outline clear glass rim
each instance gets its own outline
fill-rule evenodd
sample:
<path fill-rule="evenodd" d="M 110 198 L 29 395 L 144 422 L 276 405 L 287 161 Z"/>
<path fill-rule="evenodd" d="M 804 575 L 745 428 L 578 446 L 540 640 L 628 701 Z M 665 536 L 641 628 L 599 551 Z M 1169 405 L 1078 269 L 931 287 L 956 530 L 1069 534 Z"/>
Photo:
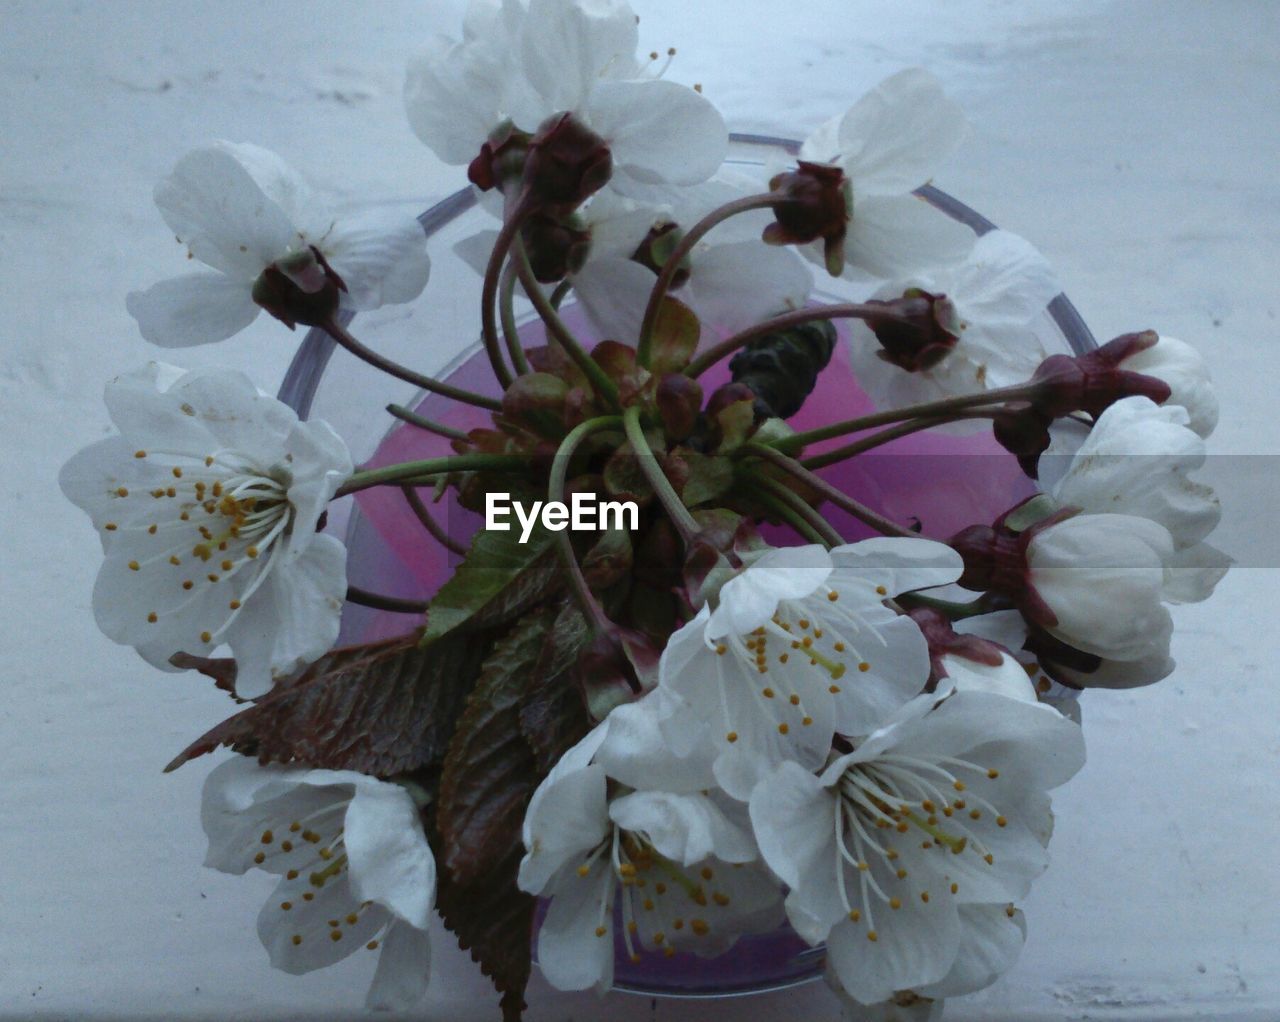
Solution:
<path fill-rule="evenodd" d="M 303 419 L 307 418 L 328 362 L 337 344 L 323 329 L 314 326 L 303 338 L 288 368 L 277 396 Z M 695 1000 L 737 998 L 785 991 L 817 981 L 822 977 L 821 965 L 827 952 L 824 944 L 799 952 L 796 959 L 812 959 L 815 972 L 765 985 L 744 984 L 710 989 L 675 990 L 633 982 L 617 982 L 610 990 L 620 993 L 672 1000 Z M 1066 294 L 1061 292 L 1049 303 L 1047 311 L 1075 354 L 1083 354 L 1098 347 L 1096 339 Z M 929 184 L 915 190 L 915 194 L 952 218 L 970 227 L 978 237 L 998 228 L 994 223 L 951 195 Z M 420 214 L 417 218 L 427 238 L 478 204 L 475 191 L 470 186 L 451 194 Z M 794 156 L 802 144 L 794 139 L 747 133 L 731 133 L 730 140 L 740 144 L 777 147 Z M 467 348 L 439 372 L 446 377 L 473 356 L 474 348 Z M 338 315 L 344 326 L 353 321 L 355 314 L 345 310 Z"/>

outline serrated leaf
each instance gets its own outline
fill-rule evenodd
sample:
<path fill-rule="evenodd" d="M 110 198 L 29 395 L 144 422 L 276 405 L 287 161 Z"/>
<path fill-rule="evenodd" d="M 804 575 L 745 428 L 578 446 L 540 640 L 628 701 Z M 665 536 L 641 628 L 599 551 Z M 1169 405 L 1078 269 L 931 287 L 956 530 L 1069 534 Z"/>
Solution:
<path fill-rule="evenodd" d="M 452 734 L 453 725 L 491 644 L 488 635 L 459 636 L 422 650 L 416 633 L 390 641 L 336 650 L 311 667 L 289 687 L 274 690 L 256 704 L 217 725 L 177 756 L 164 770 L 169 771 L 222 745 L 265 763 L 298 763 L 320 768 L 349 769 L 383 777 L 440 765 Z"/>
<path fill-rule="evenodd" d="M 426 627 L 421 645 L 429 646 L 454 630 L 468 631 L 500 625 L 514 619 L 542 600 L 561 583 L 552 546 L 553 534 L 536 525 L 525 544 L 519 543 L 521 531 L 517 522 L 507 531 L 480 531 L 476 533 L 466 556 L 453 575 L 438 591 L 428 606 Z"/>
<path fill-rule="evenodd" d="M 682 371 L 689 363 L 698 345 L 701 333 L 701 325 L 696 315 L 688 306 L 676 299 L 667 296 L 663 298 L 653 328 L 650 353 L 650 368 L 655 375 Z"/>
<path fill-rule="evenodd" d="M 519 716 L 521 731 L 535 753 L 539 776 L 545 775 L 564 753 L 586 734 L 590 724 L 581 690 L 572 677 L 570 670 L 591 637 L 590 625 L 575 603 L 566 603 L 560 610 L 546 636 L 537 666 L 530 677 Z"/>
<path fill-rule="evenodd" d="M 448 748 L 441 777 L 437 815 L 442 844 L 439 855 L 458 883 L 467 883 L 494 868 L 511 845 L 520 841 L 523 812 L 536 783 L 534 755 L 520 728 L 520 712 L 530 677 L 543 653 L 544 642 L 556 612 L 545 607 L 522 618 L 508 635 L 498 641 L 485 661 Z"/>

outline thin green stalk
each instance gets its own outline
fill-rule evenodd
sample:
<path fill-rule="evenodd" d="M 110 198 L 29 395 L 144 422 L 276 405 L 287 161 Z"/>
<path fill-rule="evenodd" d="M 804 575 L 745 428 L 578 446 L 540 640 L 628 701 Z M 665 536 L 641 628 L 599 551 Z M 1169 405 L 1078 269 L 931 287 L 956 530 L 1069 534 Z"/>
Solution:
<path fill-rule="evenodd" d="M 449 536 L 444 527 L 440 525 L 422 500 L 413 486 L 402 486 L 402 490 L 412 510 L 428 533 L 450 551 L 459 555 L 465 555 L 467 551 L 466 547 Z"/>
<path fill-rule="evenodd" d="M 504 221 L 489 257 L 483 281 L 481 298 L 482 334 L 486 351 L 495 375 L 504 390 L 513 382 L 513 377 L 503 358 L 499 336 L 496 310 L 500 276 L 509 251 L 519 235 L 520 228 L 534 206 L 522 191 L 518 197 L 508 196 L 504 205 Z"/>
<path fill-rule="evenodd" d="M 825 519 L 798 494 L 771 477 L 757 475 L 752 477 L 752 482 L 762 486 L 776 499 L 791 509 L 796 515 L 804 520 L 827 548 L 844 544 L 844 539 Z"/>
<path fill-rule="evenodd" d="M 480 470 L 519 471 L 527 468 L 527 462 L 521 458 L 505 454 L 463 454 L 403 463 L 357 472 L 353 475 L 334 493 L 336 498 L 374 486 L 390 483 L 405 484 L 415 480 L 455 472 Z"/>
<path fill-rule="evenodd" d="M 677 245 L 663 265 L 652 288 L 641 325 L 637 350 L 637 362 L 647 368 L 649 364 L 652 335 L 662 301 L 666 295 L 683 261 L 707 233 L 720 223 L 738 214 L 770 206 L 780 198 L 780 194 L 770 192 L 742 198 L 728 203 L 714 210 L 690 228 Z"/>
<path fill-rule="evenodd" d="M 594 389 L 617 411 L 621 408 L 617 387 L 600 366 L 590 356 L 550 302 L 541 286 L 534 277 L 523 245 L 514 245 L 513 252 L 520 281 L 551 335 L 565 350 L 590 381 Z"/>
<path fill-rule="evenodd" d="M 673 524 L 687 543 L 699 530 L 698 524 L 667 478 L 649 445 L 640 422 L 640 408 L 632 405 L 623 415 L 623 427 L 639 466 Z"/>
<path fill-rule="evenodd" d="M 499 311 L 503 333 L 507 349 L 517 374 L 524 375 L 531 371 L 526 355 L 520 341 L 513 305 L 515 286 L 518 275 L 514 261 L 508 261 L 503 273 L 499 297 Z M 521 245 L 518 236 L 514 244 Z"/>
<path fill-rule="evenodd" d="M 932 608 L 945 614 L 952 620 L 958 620 L 987 613 L 992 609 L 990 605 L 982 596 L 968 603 L 961 603 L 928 596 L 919 592 L 906 592 L 895 597 L 895 602 L 902 604 L 909 608 L 915 606 Z"/>
<path fill-rule="evenodd" d="M 577 447 L 592 432 L 617 426 L 621 421 L 620 416 L 601 416 L 582 422 L 566 435 L 553 457 L 548 484 L 548 500 L 564 502 L 568 470 Z M 567 530 L 560 530 L 555 537 L 558 555 L 567 574 L 569 585 L 583 611 L 599 631 L 608 628 L 610 624 L 584 577 Z"/>
<path fill-rule="evenodd" d="M 422 429 L 447 439 L 466 439 L 466 433 L 430 419 L 400 405 L 392 403 L 386 406 L 387 412 L 396 418 Z"/>
<path fill-rule="evenodd" d="M 332 319 L 321 326 L 338 344 L 363 361 L 388 374 L 434 393 L 459 401 L 492 410 L 501 410 L 501 401 L 442 382 L 401 365 L 368 348 L 339 323 Z"/>
<path fill-rule="evenodd" d="M 869 526 L 886 535 L 915 538 L 916 534 L 874 511 L 846 494 L 795 460 L 771 447 L 761 444 L 749 443 L 743 446 L 743 453 L 753 455 L 779 468 L 818 493 L 835 506 L 844 510 Z"/>
<path fill-rule="evenodd" d="M 911 419 L 835 449 L 799 460 L 803 466 L 810 469 L 818 469 L 855 456 L 908 435 L 935 427 L 942 424 L 965 419 L 990 417 L 993 413 L 989 411 L 971 410 L 933 417 Z"/>
<path fill-rule="evenodd" d="M 790 527 L 798 534 L 810 542 L 829 547 L 822 535 L 809 522 L 771 492 L 765 491 L 754 491 L 751 496 L 754 501 L 761 504 L 777 518 Z"/>
<path fill-rule="evenodd" d="M 553 308 L 559 310 L 565 298 L 572 289 L 574 285 L 570 279 L 564 279 L 553 290 L 550 296 L 550 302 Z"/>
<path fill-rule="evenodd" d="M 388 596 L 349 585 L 346 592 L 346 601 L 352 603 L 380 610 L 406 614 L 422 614 L 427 608 L 427 602 Z"/>

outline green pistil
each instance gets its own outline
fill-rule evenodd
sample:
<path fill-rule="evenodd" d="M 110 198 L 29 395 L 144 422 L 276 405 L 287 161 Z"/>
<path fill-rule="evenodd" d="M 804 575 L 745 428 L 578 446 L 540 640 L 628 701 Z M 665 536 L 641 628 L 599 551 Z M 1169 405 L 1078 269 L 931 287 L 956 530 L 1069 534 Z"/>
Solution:
<path fill-rule="evenodd" d="M 948 848 L 955 854 L 959 854 L 964 851 L 967 845 L 967 838 L 952 836 L 941 830 L 938 826 L 923 819 L 914 812 L 907 809 L 904 814 L 909 821 L 927 833 L 938 843 Z"/>

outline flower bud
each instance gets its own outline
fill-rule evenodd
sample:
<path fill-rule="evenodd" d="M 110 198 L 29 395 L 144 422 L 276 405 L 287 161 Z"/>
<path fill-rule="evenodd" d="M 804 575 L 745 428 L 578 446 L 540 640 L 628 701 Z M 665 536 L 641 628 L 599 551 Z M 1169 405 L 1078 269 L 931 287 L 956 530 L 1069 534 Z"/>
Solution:
<path fill-rule="evenodd" d="M 1003 663 L 1004 655 L 999 646 L 992 642 L 974 635 L 955 633 L 949 619 L 940 611 L 930 607 L 918 607 L 908 611 L 908 616 L 916 623 L 927 642 L 930 656 L 931 668 L 927 689 L 933 691 L 941 679 L 949 675 L 943 657 L 958 657 L 983 666 L 998 667 Z"/>
<path fill-rule="evenodd" d="M 667 438 L 675 443 L 684 440 L 692 433 L 697 423 L 702 401 L 702 388 L 696 381 L 680 373 L 670 373 L 663 376 L 658 384 L 655 399 Z"/>
<path fill-rule="evenodd" d="M 1016 456 L 1025 474 L 1032 479 L 1038 478 L 1040 457 L 1051 443 L 1050 426 L 1053 420 L 1030 402 L 1013 402 L 1003 406 L 994 414 L 992 423 L 994 438 L 1008 451 Z"/>
<path fill-rule="evenodd" d="M 554 115 L 543 122 L 529 143 L 523 173 L 523 184 L 537 204 L 575 208 L 606 184 L 612 173 L 612 158 L 608 143 L 570 113 Z"/>
<path fill-rule="evenodd" d="M 933 294 L 918 288 L 908 288 L 900 298 L 889 301 L 870 300 L 866 304 L 883 308 L 883 312 L 866 316 L 864 320 L 882 346 L 876 353 L 878 357 L 909 372 L 931 369 L 947 356 L 959 340 L 961 325 L 955 306 L 944 294 Z"/>
<path fill-rule="evenodd" d="M 1054 355 L 1045 360 L 1033 375 L 1032 380 L 1041 386 L 1033 401 L 1039 410 L 1051 418 L 1059 418 L 1077 411 L 1087 412 L 1096 418 L 1110 405 L 1123 398 L 1136 395 L 1146 396 L 1159 405 L 1171 395 L 1171 387 L 1160 378 L 1124 368 L 1124 364 L 1158 343 L 1160 337 L 1151 330 L 1121 336 L 1094 350 L 1078 356 Z"/>
<path fill-rule="evenodd" d="M 656 273 L 660 273 L 683 237 L 683 233 L 675 222 L 665 221 L 652 227 L 630 258 Z M 691 271 L 690 259 L 686 257 L 675 272 L 670 285 L 670 290 L 677 290 L 687 282 Z"/>
<path fill-rule="evenodd" d="M 493 130 L 479 153 L 468 166 L 468 178 L 479 190 L 486 191 L 496 187 L 505 191 L 504 182 L 518 179 L 522 176 L 529 146 L 532 136 L 517 129 L 510 120 L 501 123 Z"/>
<path fill-rule="evenodd" d="M 340 293 L 348 290 L 341 277 L 329 266 L 321 252 L 313 245 L 281 258 L 266 268 L 253 284 L 252 297 L 256 304 L 292 329 L 299 323 L 309 326 L 321 325 L 330 320 L 339 307 Z"/>
<path fill-rule="evenodd" d="M 775 176 L 770 182 L 770 189 L 783 195 L 772 207 L 776 220 L 764 230 L 763 241 L 773 245 L 797 244 L 823 240 L 827 268 L 832 276 L 838 276 L 843 270 L 844 257 L 843 246 L 852 209 L 852 187 L 842 169 L 833 165 L 799 161 L 797 170 Z"/>
<path fill-rule="evenodd" d="M 555 283 L 581 268 L 587 260 L 591 243 L 591 233 L 581 218 L 572 214 L 564 218 L 538 213 L 529 217 L 521 227 L 521 237 L 526 249 L 534 276 L 540 283 Z"/>

